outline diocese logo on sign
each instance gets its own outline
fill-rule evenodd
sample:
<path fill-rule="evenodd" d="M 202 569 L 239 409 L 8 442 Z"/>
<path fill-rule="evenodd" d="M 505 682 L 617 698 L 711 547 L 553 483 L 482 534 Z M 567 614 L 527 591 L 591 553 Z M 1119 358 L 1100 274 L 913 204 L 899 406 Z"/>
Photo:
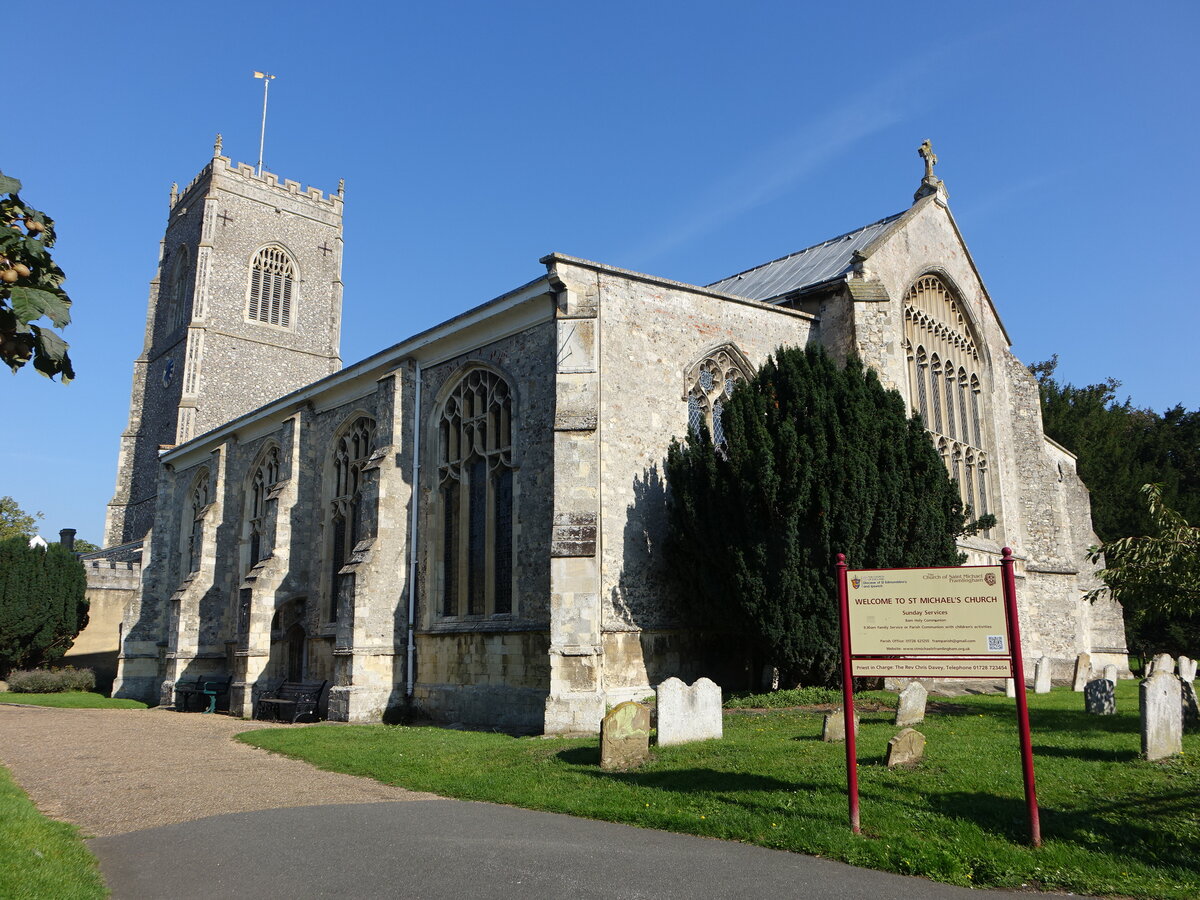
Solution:
<path fill-rule="evenodd" d="M 995 574 L 989 572 L 985 575 L 984 579 L 986 583 L 990 586 L 995 585 L 997 579 L 996 578 Z"/>

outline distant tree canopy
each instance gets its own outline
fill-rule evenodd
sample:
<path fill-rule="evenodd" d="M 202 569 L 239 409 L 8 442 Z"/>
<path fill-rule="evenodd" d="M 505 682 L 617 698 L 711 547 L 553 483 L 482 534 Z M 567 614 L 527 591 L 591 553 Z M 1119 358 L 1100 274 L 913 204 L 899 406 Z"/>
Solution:
<path fill-rule="evenodd" d="M 40 512 L 32 514 L 26 513 L 12 496 L 0 496 L 0 540 L 16 537 L 31 538 L 36 532 L 37 522 L 43 517 Z"/>
<path fill-rule="evenodd" d="M 670 446 L 665 468 L 669 489 L 667 562 L 700 626 L 741 634 L 763 662 L 779 668 L 783 683 L 832 684 L 838 680 L 839 640 L 836 603 L 835 553 L 844 552 L 853 568 L 953 565 L 961 563 L 955 537 L 969 529 L 960 497 L 918 416 L 910 416 L 899 393 L 883 389 L 875 374 L 854 358 L 841 367 L 820 348 L 781 349 L 767 361 L 755 377 L 736 388 L 721 413 L 725 442 L 717 447 L 705 428 Z"/>
<path fill-rule="evenodd" d="M 1106 567 L 1100 574 L 1125 610 L 1128 646 L 1143 658 L 1155 652 L 1192 653 L 1200 636 L 1200 610 L 1197 603 L 1183 602 L 1189 593 L 1176 590 L 1186 582 L 1165 578 L 1186 556 L 1186 545 L 1169 536 L 1187 535 L 1188 522 L 1200 522 L 1200 410 L 1189 411 L 1179 404 L 1161 414 L 1117 399 L 1120 382 L 1113 379 L 1081 388 L 1055 379 L 1056 357 L 1030 367 L 1039 382 L 1046 434 L 1077 455 L 1079 475 L 1090 491 L 1094 529 L 1103 542 L 1101 549 Z M 1169 566 L 1156 568 L 1148 563 L 1159 557 L 1174 560 Z"/>
<path fill-rule="evenodd" d="M 86 579 L 84 569 L 73 553 L 55 545 L 44 548 L 30 547 L 27 537 L 19 536 L 0 541 L 0 676 L 15 668 L 29 668 L 54 662 L 63 655 L 87 622 Z"/>
<path fill-rule="evenodd" d="M 1093 522 L 1097 535 L 1105 542 L 1148 533 L 1154 525 L 1146 503 L 1139 494 L 1144 484 L 1161 484 L 1163 501 L 1190 521 L 1200 521 L 1200 411 L 1188 411 L 1180 404 L 1161 414 L 1134 406 L 1129 398 L 1119 403 L 1116 395 L 1122 383 L 1114 379 L 1080 388 L 1054 378 L 1058 357 L 1030 366 L 1039 382 L 1045 433 L 1077 455 L 1079 475 L 1091 493 Z"/>

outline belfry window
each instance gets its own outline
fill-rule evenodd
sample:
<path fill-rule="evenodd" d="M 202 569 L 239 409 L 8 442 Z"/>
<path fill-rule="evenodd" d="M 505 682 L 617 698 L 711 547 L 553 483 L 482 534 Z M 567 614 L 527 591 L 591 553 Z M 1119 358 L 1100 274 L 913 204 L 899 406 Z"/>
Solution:
<path fill-rule="evenodd" d="M 329 519 L 331 535 L 329 543 L 330 586 L 328 612 L 329 621 L 337 621 L 342 577 L 339 572 L 351 559 L 355 546 L 363 536 L 362 482 L 364 468 L 374 448 L 375 421 L 366 416 L 359 416 L 335 443 L 332 468 L 333 488 Z"/>
<path fill-rule="evenodd" d="M 295 278 L 295 264 L 285 250 L 276 246 L 268 246 L 259 250 L 252 262 L 249 295 L 248 319 L 282 327 L 290 327 L 293 290 Z"/>
<path fill-rule="evenodd" d="M 960 301 L 939 277 L 929 274 L 919 279 L 909 290 L 904 300 L 905 346 L 908 362 L 910 405 L 923 419 L 950 474 L 958 483 L 963 502 L 974 518 L 986 514 L 989 508 L 988 465 L 989 456 L 983 426 L 981 384 L 984 362 Z"/>
<path fill-rule="evenodd" d="M 716 447 L 724 447 L 726 437 L 722 420 L 724 407 L 737 384 L 746 380 L 750 373 L 749 367 L 740 353 L 731 344 L 713 352 L 691 368 L 687 379 L 688 433 L 699 434 L 702 425 L 707 429 Z"/>
<path fill-rule="evenodd" d="M 513 612 L 513 533 L 514 476 L 512 446 L 513 399 L 509 385 L 501 376 L 487 369 L 473 369 L 460 379 L 438 411 L 438 505 L 441 517 L 440 580 L 440 612 L 443 617 L 480 616 Z"/>

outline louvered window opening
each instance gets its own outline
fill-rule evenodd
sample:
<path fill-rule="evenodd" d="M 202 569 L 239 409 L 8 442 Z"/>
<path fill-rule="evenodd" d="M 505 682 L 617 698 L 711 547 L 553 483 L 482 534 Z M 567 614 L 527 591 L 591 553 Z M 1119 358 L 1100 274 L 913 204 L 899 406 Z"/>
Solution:
<path fill-rule="evenodd" d="M 962 499 L 973 517 L 982 516 L 990 510 L 987 475 L 989 455 L 984 445 L 980 370 L 982 366 L 981 355 L 968 326 L 959 301 L 939 278 L 931 275 L 920 278 L 908 292 L 904 300 L 905 340 L 910 388 L 909 395 L 913 408 L 923 419 L 950 475 L 957 481 Z"/>
<path fill-rule="evenodd" d="M 362 487 L 363 471 L 374 449 L 375 423 L 370 417 L 360 416 L 335 444 L 333 464 L 334 491 L 330 509 L 330 559 L 329 594 L 327 612 L 329 622 L 338 621 L 340 598 L 345 593 L 348 601 L 352 600 L 353 580 L 340 574 L 340 570 L 350 561 L 362 530 Z"/>
<path fill-rule="evenodd" d="M 512 457 L 512 422 L 513 404 L 510 387 L 500 375 L 478 368 L 466 374 L 448 396 L 438 415 L 438 496 L 442 523 L 440 560 L 441 615 L 447 618 L 511 613 L 513 609 L 513 532 L 514 476 Z"/>
<path fill-rule="evenodd" d="M 277 247 L 265 247 L 258 252 L 252 266 L 249 307 L 249 319 L 283 327 L 290 327 L 292 298 L 295 275 L 294 263 L 285 251 Z"/>

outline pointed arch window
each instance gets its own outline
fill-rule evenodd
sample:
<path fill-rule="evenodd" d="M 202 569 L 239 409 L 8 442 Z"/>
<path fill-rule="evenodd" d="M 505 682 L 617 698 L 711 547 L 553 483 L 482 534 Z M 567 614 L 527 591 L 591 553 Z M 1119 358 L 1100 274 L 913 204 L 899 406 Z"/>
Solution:
<path fill-rule="evenodd" d="M 166 289 L 163 295 L 166 302 L 166 326 L 167 334 L 172 334 L 183 325 L 187 317 L 189 294 L 190 259 L 187 247 L 182 244 L 174 254 Z"/>
<path fill-rule="evenodd" d="M 980 389 L 986 365 L 960 300 L 937 275 L 925 275 L 914 283 L 904 298 L 905 340 L 911 354 L 909 396 L 913 410 L 922 417 L 951 475 L 959 484 L 960 495 L 973 516 L 985 515 L 989 507 L 988 465 L 989 453 L 984 417 L 985 401 Z"/>
<path fill-rule="evenodd" d="M 441 518 L 440 579 L 440 613 L 444 618 L 512 613 L 513 609 L 514 472 L 512 446 L 513 401 L 510 385 L 501 375 L 486 369 L 474 369 L 463 375 L 435 413 L 438 431 L 438 505 Z"/>
<path fill-rule="evenodd" d="M 259 250 L 252 261 L 249 292 L 248 319 L 286 328 L 291 326 L 293 292 L 296 275 L 296 266 L 289 254 L 279 246 L 268 246 Z"/>
<path fill-rule="evenodd" d="M 330 568 L 328 604 L 328 621 L 338 620 L 342 580 L 341 570 L 351 559 L 355 546 L 364 535 L 362 495 L 363 471 L 374 449 L 375 421 L 367 416 L 360 416 L 343 432 L 334 445 L 332 467 L 333 490 L 329 511 L 330 536 L 328 557 Z"/>
<path fill-rule="evenodd" d="M 185 523 L 184 539 L 186 570 L 188 574 L 199 572 L 203 549 L 204 517 L 211 504 L 209 470 L 205 467 L 195 476 L 192 487 L 189 493 L 188 516 Z"/>
<path fill-rule="evenodd" d="M 687 379 L 688 427 L 689 433 L 699 433 L 701 426 L 707 428 L 715 446 L 723 448 L 726 439 L 722 418 L 724 407 L 737 384 L 747 380 L 751 373 L 751 369 L 744 357 L 732 344 L 716 350 L 692 366 Z"/>
<path fill-rule="evenodd" d="M 269 529 L 273 505 L 272 490 L 279 481 L 280 467 L 279 447 L 273 445 L 254 472 L 248 499 L 249 503 L 249 552 L 247 569 L 252 568 L 256 563 L 269 556 L 273 551 L 273 529 Z"/>

